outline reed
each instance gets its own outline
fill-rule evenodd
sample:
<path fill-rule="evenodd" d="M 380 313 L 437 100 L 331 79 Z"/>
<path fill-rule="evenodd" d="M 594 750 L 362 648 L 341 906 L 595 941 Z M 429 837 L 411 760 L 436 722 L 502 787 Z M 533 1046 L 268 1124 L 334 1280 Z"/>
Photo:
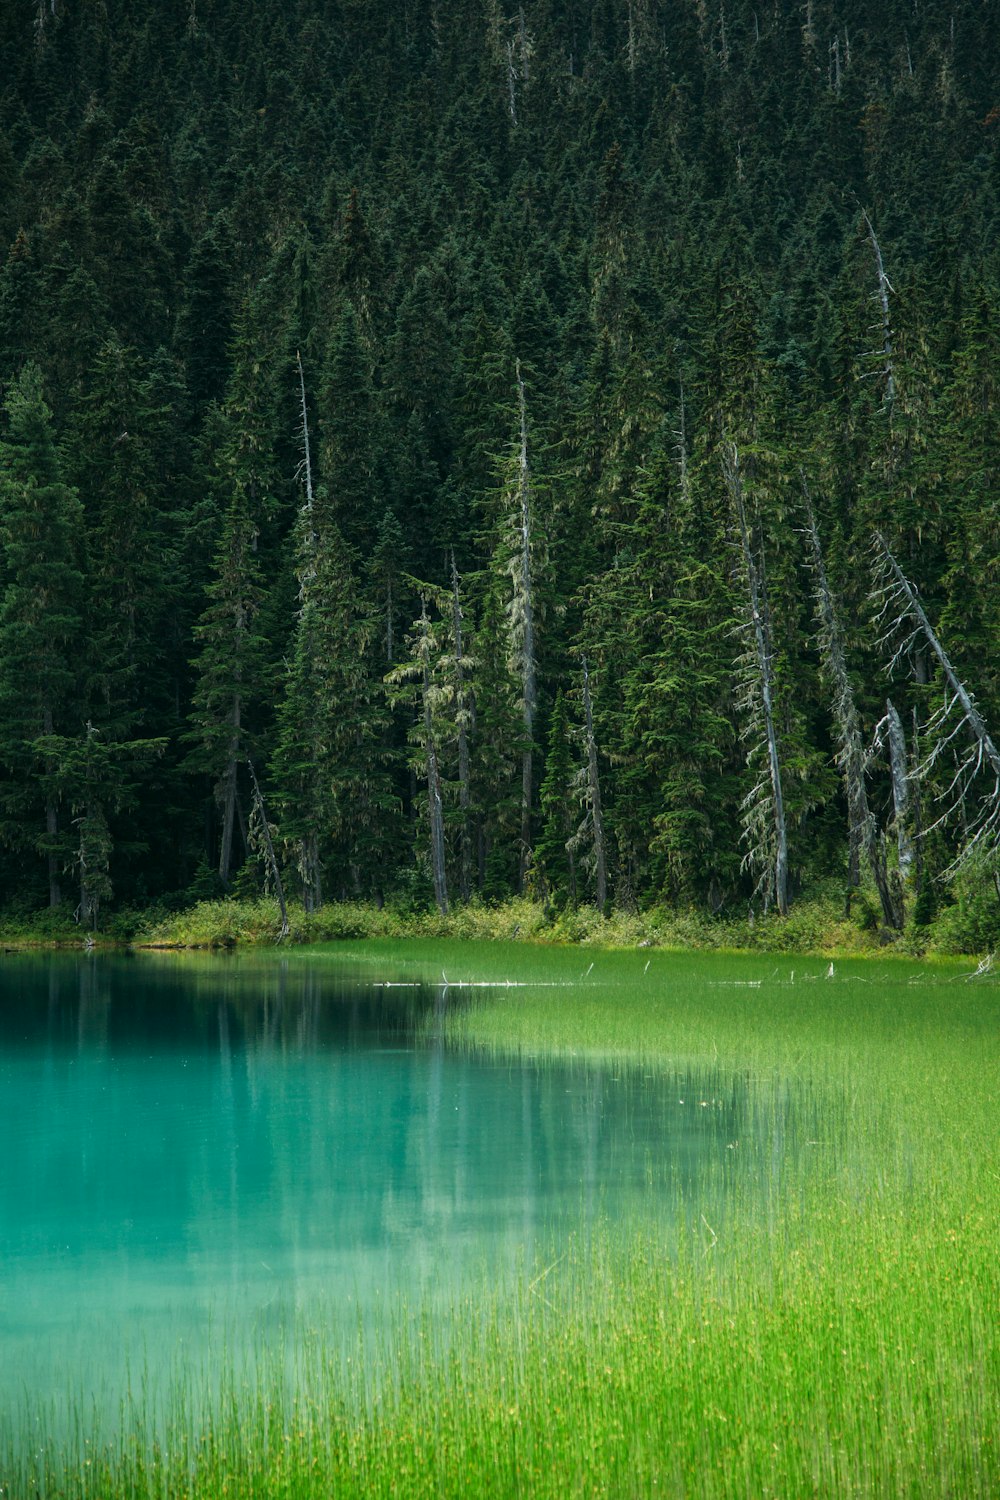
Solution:
<path fill-rule="evenodd" d="M 54 1453 L 9 1433 L 1 1494 L 140 1500 L 406 1495 L 993 1496 L 1000 1492 L 1000 1352 L 995 1324 L 1000 1291 L 995 1239 L 1000 1201 L 998 988 L 989 974 L 971 977 L 974 967 L 846 963 L 718 955 L 610 954 L 481 945 L 352 943 L 347 950 L 360 963 L 404 962 L 425 981 L 505 977 L 525 982 L 492 991 L 462 990 L 427 1026 L 443 1027 L 449 1044 L 511 1055 L 562 1056 L 701 1082 L 739 1076 L 749 1087 L 744 1137 L 718 1163 L 724 1210 L 710 1221 L 703 1196 L 687 1202 L 680 1183 L 663 1231 L 608 1224 L 506 1287 L 464 1293 L 444 1314 L 393 1309 L 352 1344 L 316 1333 L 296 1341 L 291 1376 L 287 1350 L 268 1350 L 207 1407 L 182 1389 L 167 1420 L 158 1425 L 138 1401 L 113 1439 Z M 753 1152 L 753 1162 L 733 1171 L 735 1151 Z"/>

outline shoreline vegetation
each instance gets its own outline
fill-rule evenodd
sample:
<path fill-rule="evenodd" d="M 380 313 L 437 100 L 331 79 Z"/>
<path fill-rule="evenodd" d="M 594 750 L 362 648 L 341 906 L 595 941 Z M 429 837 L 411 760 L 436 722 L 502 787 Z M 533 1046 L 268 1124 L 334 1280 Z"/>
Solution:
<path fill-rule="evenodd" d="M 909 959 L 963 956 L 989 957 L 1000 943 L 1000 901 L 991 889 L 959 892 L 925 924 L 910 920 L 902 932 L 890 931 L 879 923 L 875 891 L 852 891 L 851 914 L 845 914 L 843 890 L 831 887 L 797 902 L 784 917 L 774 907 L 766 914 L 712 916 L 703 911 L 654 907 L 644 911 L 600 910 L 588 904 L 556 911 L 538 901 L 517 897 L 493 904 L 472 901 L 443 914 L 431 905 L 335 901 L 311 913 L 290 907 L 287 946 L 351 940 L 408 938 L 512 941 L 545 944 L 586 944 L 613 949 L 658 948 L 674 950 L 780 953 L 834 957 L 902 956 Z M 102 932 L 88 932 L 75 922 L 68 909 L 22 914 L 0 912 L 0 950 L 57 947 L 221 950 L 277 944 L 281 920 L 277 903 L 266 897 L 202 900 L 182 910 L 125 911 L 110 918 Z"/>
<path fill-rule="evenodd" d="M 376 1331 L 341 1349 L 330 1332 L 304 1335 L 292 1384 L 283 1347 L 264 1345 L 257 1371 L 235 1371 L 206 1418 L 190 1385 L 162 1425 L 139 1396 L 114 1437 L 79 1428 L 79 1453 L 64 1454 L 34 1436 L 27 1459 L 0 1450 L 0 1494 L 74 1500 L 311 1500 L 323 1496 L 684 1496 L 991 1497 L 1000 1491 L 1000 1349 L 993 1311 L 1000 1298 L 994 1233 L 1000 1199 L 996 1102 L 1000 1069 L 996 977 L 964 965 L 908 967 L 896 962 L 766 960 L 759 956 L 604 953 L 588 980 L 572 950 L 468 943 L 466 977 L 516 972 L 523 985 L 477 995 L 444 1016 L 438 1040 L 501 1058 L 524 1053 L 677 1078 L 693 1108 L 736 1077 L 747 1094 L 746 1118 L 712 1170 L 727 1193 L 719 1215 L 680 1178 L 668 1188 L 664 1224 L 649 1231 L 608 1223 L 524 1272 L 515 1287 L 483 1286 L 439 1314 L 390 1306 Z M 426 940 L 405 952 L 414 972 L 438 973 L 444 948 Z M 573 1003 L 555 1004 L 549 982 L 563 971 Z M 393 963 L 392 943 L 371 956 Z"/>

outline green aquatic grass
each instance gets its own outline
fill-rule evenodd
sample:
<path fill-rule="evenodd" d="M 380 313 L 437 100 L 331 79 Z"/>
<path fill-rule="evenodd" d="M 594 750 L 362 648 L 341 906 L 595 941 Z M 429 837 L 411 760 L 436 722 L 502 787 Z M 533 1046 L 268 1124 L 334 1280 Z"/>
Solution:
<path fill-rule="evenodd" d="M 542 1496 L 994 1496 L 1000 1492 L 997 1226 L 999 1205 L 1000 987 L 965 966 L 813 961 L 720 955 L 616 954 L 481 944 L 356 942 L 338 947 L 335 959 L 435 985 L 441 1002 L 427 1022 L 455 1046 L 578 1058 L 579 1064 L 668 1073 L 698 1092 L 738 1075 L 750 1089 L 745 1135 L 716 1167 L 731 1189 L 722 1214 L 709 1223 L 700 1197 L 662 1234 L 612 1224 L 526 1274 L 517 1289 L 486 1288 L 435 1317 L 392 1310 L 349 1351 L 320 1332 L 303 1330 L 288 1379 L 288 1350 L 266 1350 L 256 1374 L 234 1378 L 206 1421 L 194 1393 L 181 1394 L 161 1433 L 140 1400 L 110 1444 L 82 1430 L 72 1457 L 11 1441 L 2 1495 L 133 1497 L 511 1495 Z M 299 951 L 288 962 L 331 963 L 330 950 Z M 462 986 L 484 978 L 505 984 L 494 991 Z"/>

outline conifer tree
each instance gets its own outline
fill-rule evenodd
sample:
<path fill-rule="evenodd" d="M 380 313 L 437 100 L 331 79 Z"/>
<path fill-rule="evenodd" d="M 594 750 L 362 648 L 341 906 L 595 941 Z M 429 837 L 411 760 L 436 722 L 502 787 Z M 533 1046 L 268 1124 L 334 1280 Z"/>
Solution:
<path fill-rule="evenodd" d="M 86 393 L 78 405 L 71 431 L 74 472 L 88 522 L 89 589 L 87 634 L 93 717 L 114 739 L 129 735 L 140 722 L 149 722 L 151 703 L 164 696 L 161 643 L 170 606 L 175 603 L 174 550 L 166 530 L 153 438 L 156 418 L 150 408 L 149 369 L 136 352 L 113 339 L 102 346 L 88 375 Z"/>
<path fill-rule="evenodd" d="M 303 480 L 306 498 L 298 520 L 296 547 L 298 603 L 277 726 L 277 740 L 273 764 L 283 839 L 294 847 L 306 910 L 316 910 L 324 901 L 324 870 L 335 868 L 353 893 L 381 888 L 380 857 L 384 857 L 393 808 L 384 766 L 383 713 L 369 653 L 377 634 L 377 622 L 357 586 L 351 553 L 335 520 L 327 486 L 314 487 L 304 374 L 299 364 Z"/>
<path fill-rule="evenodd" d="M 738 553 L 746 594 L 744 622 L 745 648 L 740 660 L 740 706 L 743 716 L 743 733 L 748 745 L 748 762 L 755 774 L 755 782 L 742 804 L 747 866 L 755 875 L 766 906 L 773 900 L 782 917 L 788 913 L 788 844 L 781 751 L 779 747 L 775 709 L 774 648 L 766 597 L 762 587 L 758 558 L 748 526 L 738 455 L 735 443 L 723 451 L 724 472 L 736 520 Z"/>
<path fill-rule="evenodd" d="M 111 824 L 112 815 L 135 805 L 138 798 L 136 780 L 142 762 L 162 753 L 167 742 L 164 738 L 109 742 L 89 720 L 80 735 L 70 737 L 51 734 L 40 737 L 33 746 L 38 757 L 53 769 L 54 780 L 68 809 L 75 832 L 67 848 L 68 865 L 76 868 L 79 898 L 75 916 L 83 928 L 97 928 L 100 907 L 111 898 L 113 891 L 110 870 L 115 841 Z"/>
<path fill-rule="evenodd" d="M 511 672 L 518 682 L 522 725 L 519 888 L 523 888 L 531 858 L 534 785 L 534 731 L 538 700 L 536 624 L 537 612 L 537 585 L 543 549 L 538 530 L 535 489 L 529 451 L 527 397 L 519 360 L 516 364 L 518 436 L 506 465 L 500 500 L 500 528 L 493 566 L 507 578 L 508 659 Z"/>
<path fill-rule="evenodd" d="M 564 693 L 561 688 L 557 693 L 550 720 L 545 769 L 540 791 L 541 832 L 536 842 L 533 867 L 534 883 L 552 904 L 577 904 L 577 890 L 575 842 L 579 797 L 574 785 L 576 767 L 570 733 L 568 709 Z"/>
<path fill-rule="evenodd" d="M 411 739 L 417 751 L 415 765 L 426 780 L 429 858 L 435 901 L 441 914 L 447 914 L 449 908 L 445 840 L 445 815 L 441 764 L 442 712 L 448 699 L 439 679 L 440 669 L 441 643 L 428 615 L 426 595 L 421 600 L 421 614 L 414 623 L 407 641 L 410 655 L 386 676 L 395 701 L 409 701 L 415 709 Z"/>
<path fill-rule="evenodd" d="M 225 518 L 216 558 L 216 575 L 208 590 L 208 602 L 194 633 L 201 647 L 194 664 L 197 676 L 192 717 L 199 746 L 191 761 L 215 776 L 215 796 L 223 811 L 218 869 L 221 885 L 228 888 L 233 855 L 234 827 L 238 810 L 238 771 L 254 750 L 253 710 L 260 707 L 264 689 L 262 671 L 266 648 L 257 628 L 263 589 L 255 554 L 258 531 L 251 517 L 246 487 L 237 479 Z"/>
<path fill-rule="evenodd" d="M 0 757 L 3 767 L 3 840 L 9 847 L 34 849 L 47 861 L 49 904 L 57 907 L 61 899 L 59 875 L 66 853 L 66 840 L 60 826 L 60 789 L 57 762 L 44 748 L 45 738 L 74 728 L 80 704 L 80 657 L 82 626 L 82 509 L 76 492 L 65 483 L 38 366 L 28 363 L 11 388 L 6 403 L 8 430 L 0 449 L 0 522 L 5 584 L 0 607 Z"/>

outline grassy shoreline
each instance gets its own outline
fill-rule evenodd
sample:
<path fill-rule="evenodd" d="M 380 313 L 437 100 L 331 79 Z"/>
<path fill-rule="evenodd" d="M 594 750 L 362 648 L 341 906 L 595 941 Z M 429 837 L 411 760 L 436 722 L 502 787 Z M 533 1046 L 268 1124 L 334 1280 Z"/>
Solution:
<path fill-rule="evenodd" d="M 72 1470 L 33 1471 L 40 1494 L 75 1500 L 219 1500 L 223 1497 L 427 1496 L 825 1496 L 990 1497 L 1000 1492 L 1000 1344 L 994 1314 L 1000 1300 L 994 1229 L 1000 1218 L 1000 985 L 970 965 L 835 962 L 754 956 L 595 951 L 591 972 L 572 951 L 496 944 L 363 942 L 296 954 L 296 961 L 401 961 L 419 978 L 515 975 L 519 986 L 481 993 L 443 1017 L 445 1043 L 497 1054 L 603 1059 L 645 1070 L 713 1069 L 748 1080 L 762 1129 L 753 1150 L 766 1199 L 737 1189 L 723 1220 L 707 1225 L 692 1201 L 683 1232 L 629 1234 L 615 1225 L 529 1274 L 512 1301 L 490 1290 L 410 1337 L 393 1320 L 350 1366 L 323 1350 L 298 1392 L 239 1382 L 203 1428 L 181 1412 L 162 1445 L 150 1444 L 141 1420 L 112 1447 L 82 1451 Z M 778 1104 L 792 1089 L 816 1100 L 818 1126 L 799 1120 L 799 1155 L 791 1157 Z M 542 987 L 563 972 L 568 988 Z"/>
<path fill-rule="evenodd" d="M 909 924 L 902 934 L 880 928 L 869 894 L 856 894 L 851 917 L 844 916 L 843 893 L 832 888 L 796 903 L 785 919 L 774 913 L 740 918 L 658 907 L 641 912 L 613 911 L 606 915 L 589 906 L 554 913 L 538 902 L 515 897 L 496 905 L 473 902 L 443 915 L 433 908 L 364 902 L 331 902 L 312 915 L 291 907 L 289 945 L 364 939 L 422 938 L 505 941 L 563 945 L 586 944 L 616 949 L 661 948 L 680 950 L 784 953 L 869 957 L 895 953 L 908 958 L 988 954 L 1000 945 L 1000 903 L 990 894 L 972 899 L 962 893 L 927 926 Z M 279 909 L 271 899 L 231 899 L 202 901 L 180 912 L 125 912 L 112 918 L 103 931 L 87 935 L 63 912 L 16 916 L 0 913 L 0 948 L 60 947 L 225 948 L 274 945 L 279 928 Z"/>

